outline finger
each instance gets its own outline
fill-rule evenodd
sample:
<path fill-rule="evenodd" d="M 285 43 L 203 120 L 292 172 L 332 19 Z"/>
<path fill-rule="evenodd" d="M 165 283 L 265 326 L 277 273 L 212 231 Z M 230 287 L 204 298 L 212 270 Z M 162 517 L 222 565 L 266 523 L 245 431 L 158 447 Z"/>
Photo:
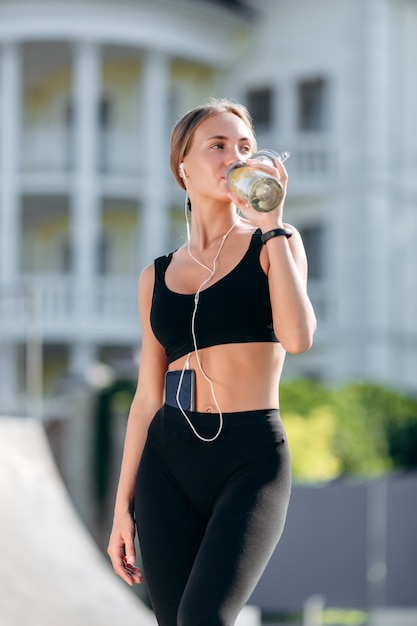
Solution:
<path fill-rule="evenodd" d="M 232 191 L 228 191 L 228 196 L 230 199 L 236 206 L 249 208 L 250 206 L 243 200 L 233 192 Z"/>
<path fill-rule="evenodd" d="M 124 564 L 125 554 L 124 543 L 120 542 L 115 545 L 114 543 L 110 543 L 107 550 L 109 557 L 110 557 L 114 572 L 128 584 L 131 586 L 133 585 L 132 577 L 128 573 L 125 568 L 125 562 Z"/>
<path fill-rule="evenodd" d="M 134 583 L 139 584 L 142 582 L 143 578 L 142 572 L 139 568 L 135 566 L 136 558 L 136 553 L 134 539 L 134 534 L 129 534 L 125 537 L 124 544 L 124 549 L 123 564 L 124 572 L 127 577 L 127 581 L 130 585 Z"/>
<path fill-rule="evenodd" d="M 236 195 L 231 192 L 227 195 L 229 195 L 230 200 L 234 203 L 237 208 L 243 215 L 247 219 L 255 224 L 259 223 L 258 222 L 265 213 L 258 211 L 251 205 L 240 198 Z"/>
<path fill-rule="evenodd" d="M 245 217 L 251 221 L 253 221 L 256 217 L 257 212 L 253 208 L 252 206 L 231 192 L 228 194 L 230 199 L 236 207 L 243 215 Z"/>
<path fill-rule="evenodd" d="M 248 159 L 246 162 L 249 166 L 259 170 L 261 170 L 279 180 L 279 181 L 285 190 L 288 180 L 288 174 L 282 161 L 278 158 L 276 158 L 273 165 L 271 162 L 267 162 L 263 160 Z"/>
<path fill-rule="evenodd" d="M 276 176 L 277 172 L 277 167 L 271 162 L 266 162 L 265 160 L 249 159 L 246 162 L 246 164 L 253 168 L 261 170 L 271 175 Z"/>
<path fill-rule="evenodd" d="M 276 169 L 277 169 L 279 173 L 279 177 L 281 181 L 281 182 L 285 183 L 288 179 L 288 174 L 286 169 L 282 161 L 278 158 L 276 160 L 275 158 Z"/>
<path fill-rule="evenodd" d="M 129 563 L 125 557 L 124 562 L 124 568 L 127 575 L 133 583 L 139 584 L 143 581 L 143 576 L 141 570 L 132 563 Z"/>
<path fill-rule="evenodd" d="M 134 542 L 134 536 L 128 535 L 125 539 L 124 549 L 124 553 L 126 562 L 130 564 L 134 564 L 136 560 L 136 552 Z"/>
<path fill-rule="evenodd" d="M 113 568 L 115 573 L 125 582 L 130 586 L 133 586 L 134 582 L 132 574 L 128 569 L 123 560 L 124 559 L 119 559 L 121 560 L 113 561 Z"/>

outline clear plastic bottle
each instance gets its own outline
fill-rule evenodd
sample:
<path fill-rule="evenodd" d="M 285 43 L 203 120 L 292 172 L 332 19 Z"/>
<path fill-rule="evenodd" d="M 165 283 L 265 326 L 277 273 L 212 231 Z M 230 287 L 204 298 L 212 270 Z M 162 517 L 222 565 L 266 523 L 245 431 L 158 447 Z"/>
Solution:
<path fill-rule="evenodd" d="M 245 161 L 237 161 L 229 166 L 226 172 L 226 178 L 227 184 L 230 190 L 258 211 L 263 212 L 269 212 L 278 206 L 282 200 L 284 193 L 283 187 L 277 179 L 263 171 L 246 165 Z M 267 162 L 274 164 L 276 158 L 283 162 L 290 156 L 289 152 L 278 153 L 272 150 L 264 149 L 252 154 L 250 158 Z"/>

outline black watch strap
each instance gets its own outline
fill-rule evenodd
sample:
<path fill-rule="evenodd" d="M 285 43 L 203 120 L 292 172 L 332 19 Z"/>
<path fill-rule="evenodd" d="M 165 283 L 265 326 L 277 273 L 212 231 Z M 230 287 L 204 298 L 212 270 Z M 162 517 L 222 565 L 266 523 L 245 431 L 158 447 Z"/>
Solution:
<path fill-rule="evenodd" d="M 264 245 L 269 239 L 280 236 L 285 236 L 288 240 L 292 235 L 292 231 L 288 229 L 284 228 L 277 228 L 266 232 L 261 235 L 261 240 Z"/>

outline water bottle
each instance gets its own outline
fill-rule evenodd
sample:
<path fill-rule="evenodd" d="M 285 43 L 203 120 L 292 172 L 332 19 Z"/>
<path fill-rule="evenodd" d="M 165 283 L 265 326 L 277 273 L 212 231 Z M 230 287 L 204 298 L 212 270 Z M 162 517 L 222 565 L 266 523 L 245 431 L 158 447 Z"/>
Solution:
<path fill-rule="evenodd" d="M 255 209 L 261 212 L 269 212 L 278 206 L 282 200 L 284 193 L 283 187 L 277 179 L 263 171 L 247 165 L 245 161 L 237 161 L 229 166 L 226 172 L 226 178 L 227 184 L 230 190 Z M 289 152 L 278 153 L 269 149 L 262 149 L 252 155 L 250 159 L 264 161 L 275 165 L 275 159 L 279 159 L 282 163 L 290 156 Z"/>

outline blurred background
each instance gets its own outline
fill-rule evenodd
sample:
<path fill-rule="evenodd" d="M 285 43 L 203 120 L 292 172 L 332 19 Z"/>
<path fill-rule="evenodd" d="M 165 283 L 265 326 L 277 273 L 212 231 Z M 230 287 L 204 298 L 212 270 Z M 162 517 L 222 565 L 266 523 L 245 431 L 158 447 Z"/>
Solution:
<path fill-rule="evenodd" d="M 231 98 L 246 104 L 253 116 L 259 147 L 291 151 L 285 219 L 301 230 L 309 261 L 309 292 L 319 321 L 314 345 L 307 354 L 287 357 L 280 405 L 293 453 L 294 495 L 283 539 L 253 599 L 265 624 L 412 626 L 417 624 L 417 272 L 417 3 L 413 0 L 101 0 L 0 0 L 0 416 L 40 419 L 75 508 L 102 552 L 107 542 L 128 409 L 135 387 L 142 345 L 137 309 L 137 284 L 140 271 L 157 256 L 184 243 L 183 193 L 174 183 L 169 167 L 170 128 L 183 113 L 213 96 Z"/>

